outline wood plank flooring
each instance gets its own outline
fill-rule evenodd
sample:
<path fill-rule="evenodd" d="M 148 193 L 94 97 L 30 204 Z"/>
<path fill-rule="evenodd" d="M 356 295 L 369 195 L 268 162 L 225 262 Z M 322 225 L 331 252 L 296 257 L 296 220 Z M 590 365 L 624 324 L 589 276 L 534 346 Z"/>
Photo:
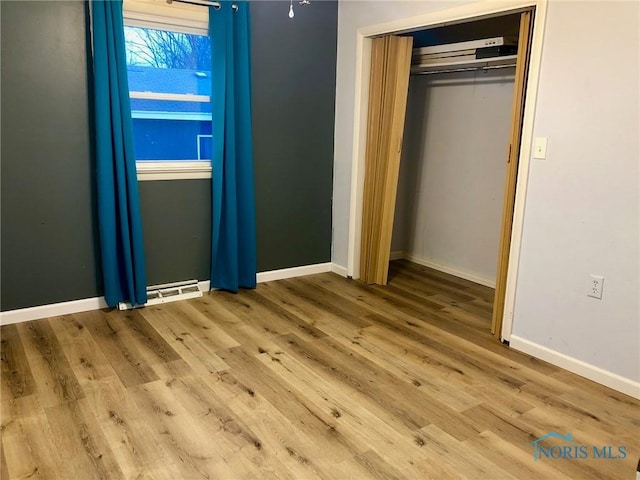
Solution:
<path fill-rule="evenodd" d="M 640 454 L 640 402 L 501 345 L 489 334 L 493 290 L 404 261 L 392 262 L 388 287 L 368 286 L 330 273 L 266 283 L 237 295 L 215 292 L 198 299 L 124 312 L 105 310 L 52 318 L 1 327 L 1 479 L 95 479 L 370 479 L 633 479 Z M 571 433 L 573 445 L 625 447 L 626 458 L 533 458 L 533 441 L 550 432 Z"/>

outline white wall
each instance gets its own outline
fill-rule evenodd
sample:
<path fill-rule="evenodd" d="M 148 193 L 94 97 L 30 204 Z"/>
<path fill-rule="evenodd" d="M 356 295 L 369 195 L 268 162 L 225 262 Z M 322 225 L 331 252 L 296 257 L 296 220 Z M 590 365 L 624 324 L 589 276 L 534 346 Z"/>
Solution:
<path fill-rule="evenodd" d="M 513 334 L 635 381 L 640 381 L 640 281 L 640 233 L 639 164 L 640 98 L 639 3 L 550 2 L 548 13 L 533 136 L 548 136 L 547 160 L 531 162 L 526 205 L 520 268 L 517 284 Z M 605 276 L 603 300 L 596 300 L 585 296 L 590 272 Z"/>
<path fill-rule="evenodd" d="M 332 218 L 333 226 L 332 262 L 346 268 L 347 260 L 349 225 L 349 215 L 353 138 L 356 46 L 356 33 L 359 28 L 445 9 L 472 2 L 466 1 L 363 1 L 343 0 L 338 3 L 338 33 L 336 87 L 336 116 L 334 150 L 334 173 Z"/>
<path fill-rule="evenodd" d="M 633 382 L 640 382 L 640 284 L 639 111 L 639 4 L 635 2 L 567 2 L 550 0 L 548 7 L 535 118 L 534 136 L 549 136 L 548 160 L 531 162 L 524 218 L 524 228 L 512 334 L 557 353 L 619 375 Z M 452 2 L 345 2 L 339 4 L 335 155 L 334 171 L 333 262 L 343 266 L 347 264 L 348 232 L 355 70 L 355 42 L 357 28 L 460 5 Z M 606 276 L 603 301 L 586 297 L 587 277 L 590 272 Z"/>
<path fill-rule="evenodd" d="M 393 236 L 392 251 L 402 251 L 413 256 L 445 267 L 469 278 L 483 279 L 485 284 L 495 284 L 499 239 L 506 168 L 506 155 L 510 132 L 515 68 L 500 70 L 412 76 L 410 82 Z"/>

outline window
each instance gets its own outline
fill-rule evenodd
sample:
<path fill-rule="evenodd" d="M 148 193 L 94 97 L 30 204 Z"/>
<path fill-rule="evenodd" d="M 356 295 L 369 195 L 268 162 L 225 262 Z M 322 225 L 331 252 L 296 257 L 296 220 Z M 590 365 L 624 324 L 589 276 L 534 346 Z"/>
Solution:
<path fill-rule="evenodd" d="M 125 2 L 125 41 L 136 160 L 139 180 L 175 179 L 180 178 L 207 178 L 211 176 L 212 124 L 210 99 L 211 79 L 211 51 L 209 37 L 201 28 L 195 28 L 180 16 L 181 9 L 170 6 L 171 16 L 159 15 L 144 11 L 142 15 L 136 10 L 143 2 Z M 207 21 L 207 8 L 197 7 L 199 13 Z"/>

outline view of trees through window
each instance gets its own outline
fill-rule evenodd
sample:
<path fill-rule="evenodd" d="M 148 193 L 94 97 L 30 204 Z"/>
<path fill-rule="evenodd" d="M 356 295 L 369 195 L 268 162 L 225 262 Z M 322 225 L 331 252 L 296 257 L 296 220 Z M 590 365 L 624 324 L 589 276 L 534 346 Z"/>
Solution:
<path fill-rule="evenodd" d="M 211 53 L 209 36 L 190 34 L 149 28 L 125 26 L 125 39 L 129 88 L 131 95 L 131 104 L 136 160 L 211 160 L 211 107 L 209 99 L 211 92 Z"/>
<path fill-rule="evenodd" d="M 211 70 L 211 56 L 209 40 L 208 36 L 195 35 L 169 31 L 144 28 L 127 27 L 126 41 L 127 45 L 127 63 L 131 65 L 144 65 L 159 68 L 202 70 Z"/>

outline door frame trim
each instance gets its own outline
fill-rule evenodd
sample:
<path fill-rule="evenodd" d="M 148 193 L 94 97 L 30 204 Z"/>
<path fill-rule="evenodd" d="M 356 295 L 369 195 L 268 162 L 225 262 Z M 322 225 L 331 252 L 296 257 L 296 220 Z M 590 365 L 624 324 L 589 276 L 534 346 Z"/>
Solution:
<path fill-rule="evenodd" d="M 359 277 L 365 157 L 372 36 L 401 33 L 428 27 L 432 28 L 450 23 L 518 12 L 519 10 L 535 7 L 533 31 L 527 80 L 520 153 L 508 269 L 501 339 L 509 341 L 512 331 L 523 226 L 525 202 L 533 136 L 534 120 L 548 0 L 488 0 L 453 8 L 414 16 L 359 28 L 356 37 L 356 60 L 354 106 L 354 119 L 348 241 L 347 275 L 355 279 Z"/>

